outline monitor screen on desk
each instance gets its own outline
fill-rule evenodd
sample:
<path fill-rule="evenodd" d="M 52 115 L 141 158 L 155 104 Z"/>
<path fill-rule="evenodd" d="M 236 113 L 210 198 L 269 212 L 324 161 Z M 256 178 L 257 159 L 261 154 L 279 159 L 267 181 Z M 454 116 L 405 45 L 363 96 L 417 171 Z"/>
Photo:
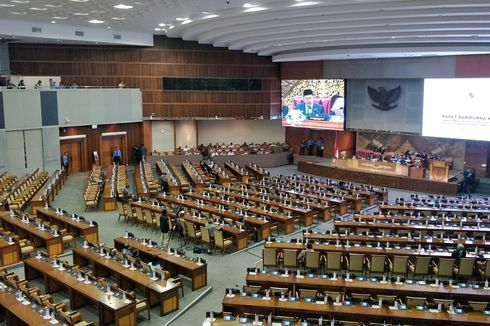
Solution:
<path fill-rule="evenodd" d="M 282 100 L 281 109 L 282 126 L 318 129 L 344 130 L 344 112 L 345 102 L 344 98 L 345 86 L 345 79 L 317 79 L 313 80 L 282 80 L 281 85 Z"/>
<path fill-rule="evenodd" d="M 490 78 L 440 78 L 436 79 L 425 79 L 424 84 L 424 94 L 423 125 L 422 132 L 423 136 L 449 138 L 489 141 L 490 137 L 490 94 L 489 90 L 490 84 Z"/>

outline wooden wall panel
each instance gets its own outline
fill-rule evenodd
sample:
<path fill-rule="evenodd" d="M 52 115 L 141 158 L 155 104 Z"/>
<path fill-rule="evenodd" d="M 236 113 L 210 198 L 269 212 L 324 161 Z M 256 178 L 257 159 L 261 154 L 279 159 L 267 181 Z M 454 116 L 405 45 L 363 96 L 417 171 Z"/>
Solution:
<path fill-rule="evenodd" d="M 136 156 L 133 147 L 141 145 L 143 142 L 143 136 L 142 123 L 128 123 L 126 124 L 119 124 L 99 125 L 96 130 L 89 126 L 85 126 L 64 128 L 60 128 L 60 136 L 86 135 L 86 150 L 85 157 L 86 155 L 87 168 L 90 169 L 93 162 L 92 155 L 93 151 L 98 151 L 100 155 L 101 146 L 100 141 L 102 133 L 110 132 L 127 131 L 126 141 L 127 139 L 127 145 L 123 152 L 128 153 L 128 163 L 136 163 Z"/>
<path fill-rule="evenodd" d="M 289 62 L 281 63 L 281 78 L 285 80 L 290 79 L 323 79 L 323 61 L 308 61 L 304 62 Z"/>
<path fill-rule="evenodd" d="M 61 76 L 62 82 L 68 85 L 75 81 L 80 85 L 95 86 L 116 86 L 122 78 L 128 87 L 142 88 L 144 116 L 149 116 L 152 112 L 156 117 L 172 118 L 215 117 L 243 117 L 247 118 L 261 116 L 265 118 L 280 115 L 280 65 L 272 62 L 271 57 L 260 57 L 254 54 L 248 54 L 177 39 L 170 39 L 163 36 L 155 36 L 155 46 L 148 48 L 113 46 L 95 46 L 9 43 L 10 64 L 13 71 L 23 75 L 45 75 Z M 263 80 L 263 90 L 259 92 L 212 92 L 166 91 L 162 89 L 162 77 L 235 78 L 257 78 Z"/>

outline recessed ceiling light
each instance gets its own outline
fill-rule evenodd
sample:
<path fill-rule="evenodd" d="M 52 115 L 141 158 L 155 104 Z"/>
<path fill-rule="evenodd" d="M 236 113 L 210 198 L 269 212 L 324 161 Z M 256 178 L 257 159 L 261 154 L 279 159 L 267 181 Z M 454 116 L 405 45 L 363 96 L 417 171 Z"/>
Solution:
<path fill-rule="evenodd" d="M 68 17 L 60 16 L 56 16 L 52 17 L 53 19 L 60 20 L 64 20 L 68 19 Z"/>
<path fill-rule="evenodd" d="M 303 1 L 301 2 L 296 3 L 292 5 L 290 6 L 292 7 L 296 7 L 307 6 L 316 5 L 320 3 L 313 1 Z"/>
<path fill-rule="evenodd" d="M 183 25 L 187 24 L 192 23 L 192 20 L 186 20 L 181 23 Z"/>
<path fill-rule="evenodd" d="M 31 9 L 29 10 L 38 11 L 45 11 L 48 9 L 46 8 L 32 7 L 28 9 Z"/>
<path fill-rule="evenodd" d="M 209 19 L 219 17 L 219 15 L 215 14 L 210 14 L 205 16 L 201 19 Z"/>
<path fill-rule="evenodd" d="M 11 12 L 11 14 L 18 15 L 25 15 L 28 13 L 24 12 L 17 12 L 13 11 L 15 12 Z"/>
<path fill-rule="evenodd" d="M 171 25 L 167 28 L 169 29 L 173 29 L 174 27 L 174 25 Z"/>
<path fill-rule="evenodd" d="M 106 21 L 101 20 L 94 19 L 90 20 L 87 22 L 94 24 L 101 24 L 105 22 Z"/>
<path fill-rule="evenodd" d="M 253 5 L 249 3 L 244 3 L 242 7 L 245 8 L 250 8 L 254 6 L 255 5 Z"/>
<path fill-rule="evenodd" d="M 112 17 L 111 20 L 121 21 L 126 19 L 127 18 L 121 17 Z"/>
<path fill-rule="evenodd" d="M 268 9 L 264 7 L 252 7 L 248 8 L 242 11 L 245 12 L 256 12 L 266 10 Z"/>
<path fill-rule="evenodd" d="M 108 29 L 111 29 L 111 27 L 109 26 L 105 27 Z"/>
<path fill-rule="evenodd" d="M 117 9 L 131 9 L 134 7 L 130 5 L 120 4 L 119 4 L 117 5 L 112 6 Z"/>
<path fill-rule="evenodd" d="M 47 7 L 52 8 L 60 8 L 63 6 L 61 5 L 46 4 L 43 6 Z"/>
<path fill-rule="evenodd" d="M 82 13 L 76 12 L 74 13 L 73 14 L 73 15 L 78 16 L 88 16 L 88 13 Z"/>
<path fill-rule="evenodd" d="M 31 2 L 28 0 L 10 0 L 10 2 L 14 3 L 25 4 Z"/>
<path fill-rule="evenodd" d="M 158 28 L 154 28 L 155 31 L 161 31 L 163 29 Z"/>
<path fill-rule="evenodd" d="M 0 4 L 0 7 L 13 7 L 16 5 L 12 4 Z"/>
<path fill-rule="evenodd" d="M 187 18 L 177 17 L 176 20 L 179 21 L 185 21 L 190 19 L 186 17 Z"/>
<path fill-rule="evenodd" d="M 53 21 L 50 22 L 53 24 L 55 24 L 57 22 L 53 20 Z"/>
<path fill-rule="evenodd" d="M 91 0 L 69 0 L 73 2 L 84 3 L 88 2 Z"/>
<path fill-rule="evenodd" d="M 167 25 L 164 23 L 160 23 L 159 25 L 160 27 L 164 27 Z"/>

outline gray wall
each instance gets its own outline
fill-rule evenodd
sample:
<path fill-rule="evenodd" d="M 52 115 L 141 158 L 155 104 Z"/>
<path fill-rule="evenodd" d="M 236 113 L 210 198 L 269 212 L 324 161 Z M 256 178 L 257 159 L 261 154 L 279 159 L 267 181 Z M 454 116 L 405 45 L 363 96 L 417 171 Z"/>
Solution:
<path fill-rule="evenodd" d="M 355 60 L 332 60 L 324 61 L 324 78 L 364 79 L 366 78 L 373 79 L 406 78 L 450 77 L 455 77 L 456 61 L 456 57 L 452 56 L 443 56 L 439 57 L 407 58 L 377 59 Z"/>

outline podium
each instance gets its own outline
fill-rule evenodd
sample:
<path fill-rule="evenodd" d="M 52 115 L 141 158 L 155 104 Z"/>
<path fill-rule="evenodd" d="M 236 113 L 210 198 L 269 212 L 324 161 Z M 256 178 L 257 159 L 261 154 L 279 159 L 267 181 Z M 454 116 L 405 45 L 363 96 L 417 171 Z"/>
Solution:
<path fill-rule="evenodd" d="M 429 164 L 429 180 L 431 181 L 448 182 L 449 172 L 449 167 L 450 163 L 448 162 L 435 160 L 431 160 Z"/>

